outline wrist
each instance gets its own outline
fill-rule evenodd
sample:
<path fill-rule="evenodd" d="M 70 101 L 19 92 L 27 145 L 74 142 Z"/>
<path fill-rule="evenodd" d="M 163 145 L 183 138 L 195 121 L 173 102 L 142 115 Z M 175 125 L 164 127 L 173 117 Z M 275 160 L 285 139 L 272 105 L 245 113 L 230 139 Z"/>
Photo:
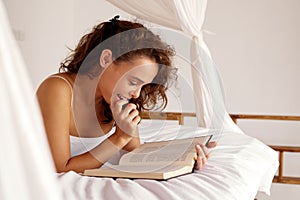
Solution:
<path fill-rule="evenodd" d="M 114 134 L 110 136 L 110 141 L 115 145 L 120 148 L 122 148 L 126 145 L 131 141 L 133 137 L 131 135 L 127 134 L 117 127 L 115 132 Z"/>
<path fill-rule="evenodd" d="M 116 135 L 118 139 L 122 140 L 127 141 L 129 142 L 133 137 L 130 135 L 126 133 L 119 129 L 116 129 L 114 136 L 115 135 Z"/>

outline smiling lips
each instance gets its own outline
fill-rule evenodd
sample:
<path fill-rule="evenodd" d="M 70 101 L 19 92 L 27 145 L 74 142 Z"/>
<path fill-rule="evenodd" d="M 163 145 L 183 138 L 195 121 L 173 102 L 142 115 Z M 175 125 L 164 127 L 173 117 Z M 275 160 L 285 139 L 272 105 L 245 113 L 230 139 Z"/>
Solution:
<path fill-rule="evenodd" d="M 123 96 L 119 94 L 117 94 L 117 96 L 119 99 L 120 100 L 124 100 L 128 102 L 130 100 L 128 99 Z"/>

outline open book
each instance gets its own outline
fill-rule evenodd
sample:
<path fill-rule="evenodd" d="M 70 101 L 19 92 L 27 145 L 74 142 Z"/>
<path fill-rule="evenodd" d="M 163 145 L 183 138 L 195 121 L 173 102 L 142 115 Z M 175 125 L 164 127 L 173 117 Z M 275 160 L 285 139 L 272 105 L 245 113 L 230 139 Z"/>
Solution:
<path fill-rule="evenodd" d="M 163 180 L 193 172 L 196 154 L 195 145 L 199 143 L 206 145 L 212 136 L 210 135 L 206 135 L 200 137 L 157 142 L 144 143 L 134 150 L 123 155 L 120 160 L 118 165 L 105 165 L 98 169 L 89 169 L 84 171 L 83 175 L 90 176 L 125 178 L 137 178 L 152 179 Z"/>

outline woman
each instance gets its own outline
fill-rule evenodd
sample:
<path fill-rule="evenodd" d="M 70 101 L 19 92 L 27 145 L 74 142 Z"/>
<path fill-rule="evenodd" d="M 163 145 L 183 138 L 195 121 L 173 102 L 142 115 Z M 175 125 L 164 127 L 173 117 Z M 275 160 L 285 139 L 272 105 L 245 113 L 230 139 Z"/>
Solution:
<path fill-rule="evenodd" d="M 71 170 L 82 173 L 85 169 L 97 168 L 114 156 L 121 149 L 130 151 L 140 145 L 138 130 L 138 125 L 141 119 L 138 113 L 142 110 L 149 110 L 155 107 L 164 108 L 167 104 L 167 98 L 165 93 L 171 80 L 176 80 L 176 69 L 172 67 L 171 58 L 174 54 L 174 50 L 144 26 L 138 23 L 120 20 L 117 16 L 108 22 L 104 22 L 94 27 L 92 31 L 82 37 L 77 47 L 67 59 L 61 64 L 60 73 L 51 76 L 42 82 L 37 91 L 37 95 L 39 102 L 52 155 L 58 172 L 65 172 Z M 196 145 L 197 157 L 195 168 L 200 169 L 209 155 L 206 151 L 206 147 Z M 87 141 L 83 146 L 82 141 Z"/>

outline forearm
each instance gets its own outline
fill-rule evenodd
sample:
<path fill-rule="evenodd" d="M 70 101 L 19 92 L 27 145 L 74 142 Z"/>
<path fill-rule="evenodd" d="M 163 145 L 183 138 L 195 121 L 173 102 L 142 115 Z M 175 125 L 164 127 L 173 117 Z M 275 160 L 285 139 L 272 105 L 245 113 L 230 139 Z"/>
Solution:
<path fill-rule="evenodd" d="M 83 154 L 70 158 L 65 165 L 60 167 L 56 166 L 58 172 L 63 172 L 70 171 L 70 170 L 78 172 L 82 172 L 86 169 L 99 168 L 115 154 L 126 145 L 130 142 L 132 138 L 127 136 L 128 135 L 121 134 L 116 131 L 116 132 L 107 139 L 103 141 L 103 142 L 93 149 Z"/>

